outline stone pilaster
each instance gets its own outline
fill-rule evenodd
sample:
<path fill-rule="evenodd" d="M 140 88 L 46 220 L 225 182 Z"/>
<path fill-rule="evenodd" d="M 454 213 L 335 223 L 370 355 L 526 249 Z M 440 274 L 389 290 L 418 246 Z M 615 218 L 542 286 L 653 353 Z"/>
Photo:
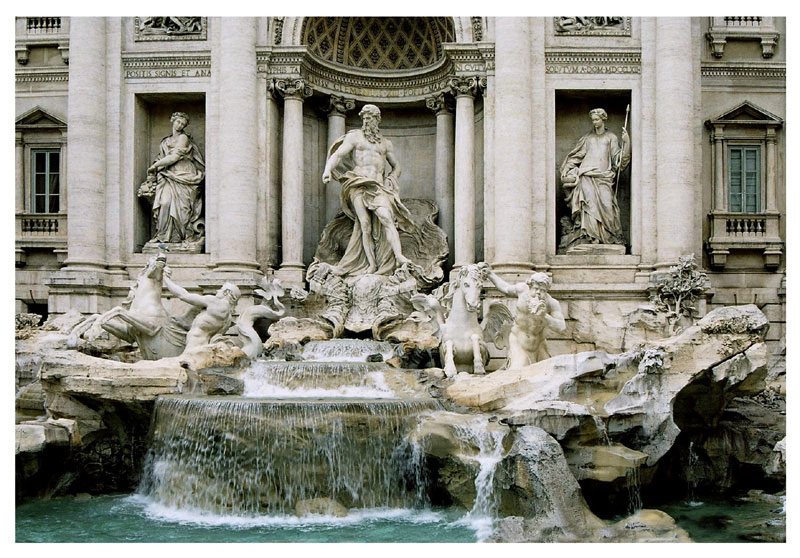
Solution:
<path fill-rule="evenodd" d="M 281 161 L 280 116 L 279 108 L 276 97 L 277 93 L 274 89 L 271 78 L 267 84 L 266 114 L 268 155 L 267 156 L 267 193 L 266 198 L 267 244 L 268 262 L 271 268 L 277 267 L 280 262 L 281 218 L 280 169 Z"/>
<path fill-rule="evenodd" d="M 105 269 L 105 234 L 106 138 L 106 18 L 79 17 L 71 20 L 72 49 L 68 98 L 69 142 L 67 173 L 67 183 L 71 191 L 71 203 L 68 230 L 68 256 L 66 263 L 68 268 L 100 270 Z"/>
<path fill-rule="evenodd" d="M 287 283 L 301 284 L 304 279 L 303 248 L 304 204 L 303 161 L 303 100 L 312 94 L 312 89 L 301 79 L 281 79 L 274 82 L 274 88 L 284 99 L 282 166 L 282 210 L 281 214 L 282 230 L 282 261 L 278 277 Z"/>
<path fill-rule="evenodd" d="M 777 212 L 777 178 L 776 155 L 776 132 L 774 128 L 768 128 L 766 140 L 766 210 L 769 212 Z"/>
<path fill-rule="evenodd" d="M 724 151 L 723 140 L 723 128 L 720 126 L 716 126 L 713 133 L 714 170 L 714 194 L 713 209 L 717 211 L 726 211 L 727 207 L 727 197 L 725 196 L 724 175 L 725 177 L 724 168 L 723 155 Z"/>
<path fill-rule="evenodd" d="M 453 100 L 447 95 L 441 93 L 426 99 L 426 106 L 436 114 L 436 129 L 435 178 L 435 200 L 439 209 L 438 223 L 447 235 L 451 250 L 448 256 L 448 263 L 452 265 L 454 258 L 453 252 L 454 232 L 454 114 Z"/>
<path fill-rule="evenodd" d="M 335 95 L 331 95 L 328 100 L 328 104 L 324 108 L 328 118 L 327 148 L 330 148 L 333 143 L 340 137 L 344 135 L 346 131 L 345 121 L 347 112 L 355 108 L 355 101 L 352 99 L 348 99 Z M 341 201 L 340 197 L 341 189 L 341 185 L 337 182 L 332 180 L 325 187 L 325 221 L 324 225 L 331 221 L 341 209 Z"/>
<path fill-rule="evenodd" d="M 476 241 L 475 210 L 474 139 L 474 98 L 478 91 L 478 77 L 459 77 L 450 79 L 450 89 L 456 100 L 456 119 L 454 181 L 454 213 L 459 222 L 455 225 L 454 248 L 454 267 L 475 263 L 475 247 Z"/>
<path fill-rule="evenodd" d="M 24 148 L 21 132 L 15 132 L 15 213 L 23 213 L 25 204 L 25 184 L 24 159 Z"/>
<path fill-rule="evenodd" d="M 219 127 L 220 162 L 218 207 L 219 249 L 215 259 L 217 271 L 252 271 L 260 269 L 256 259 L 256 232 L 258 172 L 258 131 L 255 116 L 258 112 L 256 82 L 256 26 L 254 18 L 218 18 L 222 39 L 220 44 L 219 67 L 219 102 L 221 115 Z"/>
<path fill-rule="evenodd" d="M 493 217 L 495 246 L 493 268 L 502 273 L 526 273 L 531 269 L 532 203 L 531 185 L 533 174 L 532 140 L 533 136 L 531 76 L 532 57 L 530 19 L 525 17 L 500 17 L 495 19 L 495 98 L 495 148 L 494 213 Z"/>
<path fill-rule="evenodd" d="M 656 25 L 656 126 L 657 148 L 657 187 L 658 255 L 657 268 L 663 268 L 675 264 L 680 256 L 695 252 L 697 248 L 694 237 L 701 228 L 695 220 L 698 197 L 696 193 L 694 161 L 694 80 L 697 73 L 693 63 L 692 23 L 690 18 L 669 17 L 658 19 Z"/>

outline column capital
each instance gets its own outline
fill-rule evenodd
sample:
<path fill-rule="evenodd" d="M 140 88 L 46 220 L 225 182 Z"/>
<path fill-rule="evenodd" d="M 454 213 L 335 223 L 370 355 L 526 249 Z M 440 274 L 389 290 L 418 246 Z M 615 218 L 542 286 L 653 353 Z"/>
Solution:
<path fill-rule="evenodd" d="M 296 99 L 302 101 L 306 98 L 311 96 L 313 92 L 312 88 L 302 79 L 296 78 L 290 78 L 288 79 L 275 79 L 268 87 L 273 94 L 277 94 L 281 96 L 285 99 Z"/>
<path fill-rule="evenodd" d="M 439 93 L 425 99 L 427 108 L 433 111 L 437 116 L 441 113 L 447 113 L 452 114 L 455 109 L 453 101 L 451 96 L 444 93 Z"/>
<path fill-rule="evenodd" d="M 452 93 L 456 98 L 466 96 L 474 97 L 478 92 L 480 84 L 480 78 L 476 76 L 470 77 L 456 77 L 450 78 L 449 83 L 448 83 Z"/>
<path fill-rule="evenodd" d="M 344 117 L 348 111 L 355 109 L 355 100 L 332 94 L 328 97 L 328 103 L 323 102 L 322 111 L 331 116 L 340 116 Z"/>

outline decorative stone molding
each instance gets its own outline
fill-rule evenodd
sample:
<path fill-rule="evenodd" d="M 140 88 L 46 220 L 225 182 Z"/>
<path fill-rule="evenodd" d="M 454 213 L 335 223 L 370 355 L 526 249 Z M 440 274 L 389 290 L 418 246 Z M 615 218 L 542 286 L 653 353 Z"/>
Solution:
<path fill-rule="evenodd" d="M 285 17 L 275 17 L 274 20 L 274 34 L 273 41 L 275 45 L 279 45 L 282 43 L 283 33 L 283 28 Z"/>
<path fill-rule="evenodd" d="M 480 45 L 472 43 L 459 43 L 444 45 L 445 52 L 447 56 L 452 62 L 456 73 L 461 74 L 465 73 L 476 74 L 482 74 L 489 70 L 494 70 L 494 45 Z"/>
<path fill-rule="evenodd" d="M 483 37 L 482 18 L 480 17 L 471 17 L 473 40 L 476 42 L 482 41 Z"/>
<path fill-rule="evenodd" d="M 58 45 L 58 49 L 64 63 L 68 65 L 69 63 L 69 43 L 65 42 Z"/>
<path fill-rule="evenodd" d="M 638 49 L 634 51 L 597 51 L 593 52 L 551 51 L 545 53 L 545 71 L 549 74 L 637 74 L 641 73 L 641 53 Z"/>
<path fill-rule="evenodd" d="M 174 78 L 208 78 L 211 74 L 211 55 L 206 52 L 183 55 L 168 54 L 162 55 L 151 53 L 137 53 L 123 52 L 122 58 L 123 68 L 123 75 L 125 79 Z"/>
<path fill-rule="evenodd" d="M 14 52 L 17 56 L 17 64 L 23 66 L 28 63 L 28 58 L 30 57 L 31 51 L 26 45 L 18 45 L 14 48 Z"/>
<path fill-rule="evenodd" d="M 773 17 L 752 16 L 727 16 L 725 17 L 711 17 L 709 29 L 706 35 L 710 46 L 712 55 L 717 58 L 722 58 L 724 54 L 724 48 L 728 40 L 760 40 L 763 58 L 767 59 L 772 57 L 774 53 L 774 48 L 779 38 L 780 34 L 775 27 Z"/>
<path fill-rule="evenodd" d="M 478 93 L 479 87 L 479 77 L 454 77 L 449 80 L 449 85 L 452 93 L 455 97 L 466 96 L 474 97 Z"/>
<path fill-rule="evenodd" d="M 631 17 L 615 16 L 558 16 L 553 18 L 554 31 L 557 36 L 631 36 Z"/>
<path fill-rule="evenodd" d="M 762 64 L 732 63 L 708 63 L 701 66 L 701 77 L 706 78 L 747 79 L 761 80 L 764 79 L 775 79 L 786 80 L 786 65 L 783 63 Z"/>
<path fill-rule="evenodd" d="M 134 20 L 134 40 L 138 41 L 200 40 L 207 40 L 207 18 L 198 16 L 136 16 Z"/>
<path fill-rule="evenodd" d="M 328 103 L 324 108 L 324 112 L 332 114 L 337 114 L 343 116 L 345 116 L 347 112 L 355 108 L 355 101 L 352 99 L 342 97 L 337 95 L 330 95 L 328 99 Z"/>
<path fill-rule="evenodd" d="M 26 83 L 39 83 L 62 82 L 68 82 L 69 76 L 68 68 L 56 70 L 47 68 L 45 69 L 34 68 L 21 70 L 17 70 L 15 74 L 15 82 L 19 84 Z"/>
<path fill-rule="evenodd" d="M 455 109 L 454 103 L 452 97 L 443 93 L 439 93 L 426 99 L 426 107 L 431 110 L 437 115 L 442 112 L 454 113 Z"/>
<path fill-rule="evenodd" d="M 276 92 L 285 99 L 298 99 L 302 101 L 313 94 L 312 88 L 302 79 L 277 79 L 273 81 L 272 88 L 273 92 Z"/>

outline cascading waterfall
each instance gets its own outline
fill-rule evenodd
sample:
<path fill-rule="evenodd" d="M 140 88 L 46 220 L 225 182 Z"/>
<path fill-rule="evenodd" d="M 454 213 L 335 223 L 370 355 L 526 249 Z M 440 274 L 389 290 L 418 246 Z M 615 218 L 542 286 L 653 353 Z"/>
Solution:
<path fill-rule="evenodd" d="M 294 513 L 298 501 L 329 497 L 348 508 L 422 507 L 426 493 L 422 468 L 422 453 L 405 440 L 414 414 L 436 407 L 435 401 L 372 400 L 272 400 L 229 398 L 185 398 L 167 397 L 156 400 L 150 445 L 138 493 L 163 506 L 211 513 L 243 516 Z"/>
<path fill-rule="evenodd" d="M 607 425 L 604 419 L 597 415 L 592 415 L 593 420 L 597 429 L 600 434 L 602 439 L 607 446 L 611 447 L 611 442 L 608 433 Z"/>
<path fill-rule="evenodd" d="M 393 398 L 396 394 L 385 384 L 384 371 L 389 367 L 385 363 L 347 362 L 297 362 L 255 361 L 240 378 L 244 381 L 244 397 L 348 397 Z"/>
<path fill-rule="evenodd" d="M 493 521 L 495 517 L 499 503 L 499 496 L 494 487 L 495 472 L 503 457 L 503 431 L 490 429 L 488 419 L 484 417 L 477 417 L 465 425 L 454 425 L 454 433 L 465 447 L 478 447 L 478 454 L 472 457 L 477 463 L 479 467 L 475 480 L 475 486 L 476 494 L 474 503 L 472 508 L 465 518 L 466 522 L 471 523 L 480 541 L 491 534 Z"/>
<path fill-rule="evenodd" d="M 391 358 L 396 354 L 392 343 L 363 339 L 336 339 L 325 341 L 309 341 L 303 348 L 302 355 L 303 361 L 330 362 L 366 362 L 366 358 L 370 355 L 380 354 L 384 361 Z"/>
<path fill-rule="evenodd" d="M 703 504 L 695 499 L 695 492 L 697 484 L 696 472 L 695 469 L 699 462 L 699 457 L 694 450 L 694 442 L 690 440 L 688 446 L 687 465 L 686 469 L 687 489 L 687 501 L 690 506 L 699 506 Z"/>
<path fill-rule="evenodd" d="M 626 477 L 626 481 L 628 496 L 628 514 L 633 515 L 634 514 L 643 508 L 643 502 L 641 496 L 641 484 L 639 467 L 632 467 L 627 470 Z"/>

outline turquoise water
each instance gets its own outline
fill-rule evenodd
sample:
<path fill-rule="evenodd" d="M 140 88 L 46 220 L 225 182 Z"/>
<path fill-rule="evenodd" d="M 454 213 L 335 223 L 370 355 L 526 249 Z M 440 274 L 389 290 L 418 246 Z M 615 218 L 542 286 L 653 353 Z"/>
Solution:
<path fill-rule="evenodd" d="M 777 512 L 782 507 L 780 503 L 759 501 L 744 500 L 740 498 L 708 499 L 701 502 L 691 502 L 683 501 L 659 507 L 659 509 L 670 515 L 678 525 L 687 531 L 694 542 L 732 543 L 753 542 L 785 542 L 786 536 L 785 515 Z"/>
<path fill-rule="evenodd" d="M 475 542 L 489 534 L 490 526 L 480 521 L 470 521 L 463 510 L 413 510 L 393 509 L 352 511 L 346 518 L 311 516 L 302 519 L 292 516 L 268 516 L 252 518 L 229 517 L 173 510 L 158 506 L 137 495 L 104 495 L 85 499 L 66 497 L 26 502 L 16 508 L 16 542 L 214 542 L 312 542 L 316 543 L 337 542 L 436 542 L 440 543 Z"/>

